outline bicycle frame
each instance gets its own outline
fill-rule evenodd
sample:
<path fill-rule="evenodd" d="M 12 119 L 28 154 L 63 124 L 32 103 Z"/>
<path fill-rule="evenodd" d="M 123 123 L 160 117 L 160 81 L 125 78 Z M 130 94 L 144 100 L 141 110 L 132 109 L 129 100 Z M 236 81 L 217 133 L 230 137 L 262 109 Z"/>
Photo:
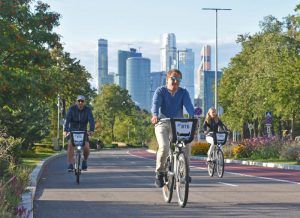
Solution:
<path fill-rule="evenodd" d="M 166 202 L 170 203 L 172 198 L 173 189 L 176 189 L 177 195 L 178 203 L 180 207 L 185 207 L 188 199 L 189 184 L 190 180 L 189 173 L 189 169 L 187 157 L 188 156 L 185 151 L 186 145 L 193 140 L 194 135 L 195 127 L 197 123 L 197 119 L 168 119 L 170 121 L 172 133 L 172 137 L 170 140 L 170 146 L 169 155 L 167 159 L 167 169 L 168 171 L 165 177 L 165 184 L 163 188 L 163 194 Z"/>
<path fill-rule="evenodd" d="M 214 143 L 214 148 L 212 152 L 212 161 L 210 162 L 208 162 L 208 172 L 209 176 L 213 177 L 215 171 L 217 171 L 218 177 L 221 178 L 223 177 L 224 171 L 224 155 L 222 149 L 222 145 L 226 144 L 228 132 L 215 132 L 217 133 L 213 133 Z"/>
<path fill-rule="evenodd" d="M 72 131 L 71 134 L 71 140 L 72 144 L 75 148 L 75 153 L 74 151 L 75 159 L 75 166 L 74 173 L 75 171 L 76 181 L 78 185 L 79 183 L 81 172 L 81 156 L 84 144 L 85 144 L 86 138 L 87 136 L 86 131 Z"/>

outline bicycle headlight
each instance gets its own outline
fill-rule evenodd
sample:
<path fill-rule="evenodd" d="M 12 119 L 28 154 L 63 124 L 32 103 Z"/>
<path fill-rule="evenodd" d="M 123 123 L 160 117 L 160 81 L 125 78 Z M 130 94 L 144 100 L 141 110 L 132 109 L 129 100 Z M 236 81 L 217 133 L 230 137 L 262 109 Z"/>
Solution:
<path fill-rule="evenodd" d="M 81 146 L 77 146 L 77 149 L 80 150 L 81 150 Z"/>

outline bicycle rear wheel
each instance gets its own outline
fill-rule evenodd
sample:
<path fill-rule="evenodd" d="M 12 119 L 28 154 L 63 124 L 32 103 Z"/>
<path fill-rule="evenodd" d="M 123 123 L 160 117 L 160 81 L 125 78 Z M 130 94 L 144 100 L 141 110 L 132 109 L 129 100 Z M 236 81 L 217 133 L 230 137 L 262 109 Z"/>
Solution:
<path fill-rule="evenodd" d="M 164 181 L 165 183 L 162 189 L 165 202 L 170 203 L 172 199 L 173 192 L 174 186 L 174 177 L 173 168 L 171 160 L 171 159 L 170 155 L 167 159 L 166 166 L 167 164 L 167 172 L 165 176 L 164 177 Z"/>
<path fill-rule="evenodd" d="M 178 203 L 180 207 L 185 207 L 188 199 L 189 185 L 189 171 L 188 167 L 187 160 L 183 153 L 180 153 L 177 160 L 176 179 L 176 189 L 177 193 Z"/>
<path fill-rule="evenodd" d="M 224 173 L 224 157 L 223 153 L 221 149 L 218 149 L 216 157 L 216 167 L 217 173 L 219 178 L 222 178 Z"/>

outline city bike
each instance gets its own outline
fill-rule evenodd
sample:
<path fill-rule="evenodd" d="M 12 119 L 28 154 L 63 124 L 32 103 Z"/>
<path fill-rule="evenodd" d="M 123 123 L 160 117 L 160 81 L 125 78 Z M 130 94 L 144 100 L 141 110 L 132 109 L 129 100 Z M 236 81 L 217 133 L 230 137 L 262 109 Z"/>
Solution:
<path fill-rule="evenodd" d="M 228 134 L 228 132 L 210 132 L 209 134 L 213 137 L 214 141 L 214 148 L 212 154 L 211 160 L 207 162 L 208 166 L 208 173 L 210 177 L 213 177 L 214 173 L 217 172 L 219 178 L 222 178 L 224 173 L 224 155 L 222 150 L 222 146 L 226 143 Z"/>
<path fill-rule="evenodd" d="M 172 199 L 173 191 L 176 189 L 179 207 L 185 207 L 188 199 L 189 187 L 190 182 L 188 156 L 186 148 L 187 144 L 193 140 L 196 127 L 197 123 L 197 119 L 175 119 L 165 118 L 160 120 L 162 122 L 170 122 L 172 133 L 170 139 L 170 144 L 169 155 L 166 162 L 166 167 L 167 171 L 164 177 L 164 185 L 162 189 L 163 194 L 165 202 L 170 203 Z"/>
<path fill-rule="evenodd" d="M 75 150 L 74 157 L 75 155 L 74 173 L 75 171 L 76 181 L 78 185 L 80 182 L 81 169 L 82 159 L 82 155 L 83 147 L 85 143 L 87 135 L 86 131 L 71 131 L 71 140 L 73 147 L 74 145 Z"/>

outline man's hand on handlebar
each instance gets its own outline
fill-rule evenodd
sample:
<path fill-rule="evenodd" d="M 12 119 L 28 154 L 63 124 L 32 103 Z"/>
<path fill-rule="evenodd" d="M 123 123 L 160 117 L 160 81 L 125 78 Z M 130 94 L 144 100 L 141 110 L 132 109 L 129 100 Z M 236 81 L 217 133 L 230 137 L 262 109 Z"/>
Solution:
<path fill-rule="evenodd" d="M 67 137 L 70 133 L 66 131 L 64 131 L 64 137 Z"/>

